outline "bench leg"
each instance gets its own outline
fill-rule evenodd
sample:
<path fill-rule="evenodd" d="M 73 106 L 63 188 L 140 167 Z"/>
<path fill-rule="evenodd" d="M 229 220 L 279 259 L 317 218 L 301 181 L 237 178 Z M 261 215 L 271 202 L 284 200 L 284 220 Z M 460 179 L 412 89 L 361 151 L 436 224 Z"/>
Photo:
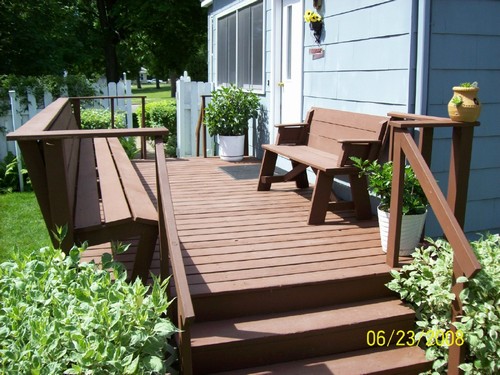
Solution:
<path fill-rule="evenodd" d="M 142 278 L 143 283 L 146 283 L 149 277 L 150 267 L 152 262 L 153 254 L 155 249 L 158 236 L 158 228 L 154 226 L 148 226 L 143 232 L 140 238 L 138 246 L 137 252 L 131 277 L 131 281 L 133 281 L 138 277 Z"/>
<path fill-rule="evenodd" d="M 273 176 L 274 174 L 277 157 L 277 154 L 269 151 L 265 150 L 260 172 L 259 177 L 258 186 L 257 191 L 266 191 L 270 190 L 271 186 L 271 182 L 264 182 L 263 177 Z"/>
<path fill-rule="evenodd" d="M 309 184 L 306 170 L 305 170 L 302 172 L 296 177 L 295 178 L 296 187 L 299 188 L 308 188 L 309 186 Z M 292 160 L 291 163 L 292 163 L 292 167 L 295 168 L 302 164 L 296 162 Z"/>
<path fill-rule="evenodd" d="M 358 220 L 364 220 L 371 219 L 372 217 L 371 207 L 366 177 L 360 177 L 356 174 L 357 175 L 349 175 L 352 197 L 354 204 L 355 213 Z"/>
<path fill-rule="evenodd" d="M 331 193 L 333 180 L 333 176 L 330 176 L 320 171 L 318 171 L 312 197 L 310 213 L 308 223 L 310 225 L 315 225 L 324 223 Z"/>

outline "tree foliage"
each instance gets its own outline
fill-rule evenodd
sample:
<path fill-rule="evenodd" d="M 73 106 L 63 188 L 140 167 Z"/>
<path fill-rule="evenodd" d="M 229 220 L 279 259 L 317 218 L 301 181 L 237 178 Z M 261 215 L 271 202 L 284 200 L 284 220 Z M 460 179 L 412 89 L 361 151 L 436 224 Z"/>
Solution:
<path fill-rule="evenodd" d="M 0 74 L 36 75 L 47 74 L 62 74 L 66 71 L 72 74 L 83 73 L 88 75 L 96 73 L 106 75 L 108 81 L 118 81 L 126 71 L 134 77 L 142 66 L 146 66 L 155 76 L 165 78 L 173 73 L 179 73 L 206 48 L 206 13 L 197 0 L 31 0 L 27 2 L 0 0 Z"/>

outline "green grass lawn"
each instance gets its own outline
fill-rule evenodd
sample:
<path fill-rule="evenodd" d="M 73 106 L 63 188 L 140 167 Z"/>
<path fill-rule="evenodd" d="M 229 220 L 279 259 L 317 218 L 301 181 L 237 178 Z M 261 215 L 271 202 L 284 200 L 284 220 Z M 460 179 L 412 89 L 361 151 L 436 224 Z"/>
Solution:
<path fill-rule="evenodd" d="M 143 95 L 147 96 L 146 103 L 156 101 L 164 100 L 168 100 L 175 101 L 175 98 L 171 98 L 171 85 L 164 83 L 160 84 L 160 89 L 156 89 L 156 84 L 142 84 L 142 88 L 138 89 L 136 85 L 132 85 L 132 95 Z M 140 99 L 135 99 L 131 101 L 134 104 L 139 104 L 141 103 Z"/>
<path fill-rule="evenodd" d="M 33 192 L 28 193 L 20 193 L 0 194 L 0 262 L 9 259 L 14 251 L 18 250 L 24 253 L 28 253 L 35 249 L 50 245 L 51 241 L 35 196 Z"/>

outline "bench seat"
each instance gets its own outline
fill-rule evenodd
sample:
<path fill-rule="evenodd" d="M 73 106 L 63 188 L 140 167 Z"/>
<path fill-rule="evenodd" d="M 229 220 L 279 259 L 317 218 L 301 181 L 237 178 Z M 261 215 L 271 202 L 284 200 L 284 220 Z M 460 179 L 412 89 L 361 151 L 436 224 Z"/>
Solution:
<path fill-rule="evenodd" d="M 149 269 L 158 237 L 158 213 L 118 138 L 122 136 L 153 136 L 161 138 L 169 132 L 164 128 L 81 130 L 77 124 L 68 98 L 60 98 L 43 110 L 15 132 L 8 135 L 8 140 L 17 140 L 21 150 L 47 227 L 51 235 L 57 226 L 67 226 L 67 235 L 61 244 L 52 236 L 54 246 L 60 246 L 66 252 L 76 243 L 87 242 L 92 245 L 125 240 L 139 237 L 139 244 L 131 278 L 141 277 L 145 282 L 149 276 Z"/>
<path fill-rule="evenodd" d="M 311 207 L 307 224 L 324 224 L 327 210 L 354 210 L 358 219 L 368 219 L 372 216 L 366 178 L 359 176 L 359 172 L 352 164 L 351 157 L 355 156 L 363 159 L 374 160 L 378 158 L 385 140 L 388 118 L 384 117 L 320 108 L 313 108 L 308 112 L 305 123 L 287 124 L 277 125 L 278 133 L 275 145 L 268 144 L 263 145 L 264 155 L 258 182 L 258 191 L 270 190 L 273 183 L 291 181 L 295 181 L 298 188 L 307 188 L 309 184 L 307 174 L 307 168 L 311 168 L 316 175 L 316 180 L 311 201 Z M 346 175 L 349 179 L 352 196 L 352 201 L 340 201 L 332 190 L 333 178 L 338 175 Z M 284 175 L 276 175 L 275 170 L 278 155 L 290 160 L 292 169 Z"/>

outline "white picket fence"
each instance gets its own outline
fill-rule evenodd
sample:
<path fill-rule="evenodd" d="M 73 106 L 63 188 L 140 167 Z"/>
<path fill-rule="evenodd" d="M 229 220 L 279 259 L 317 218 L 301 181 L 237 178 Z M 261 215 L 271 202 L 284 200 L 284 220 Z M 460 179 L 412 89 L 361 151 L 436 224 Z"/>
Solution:
<path fill-rule="evenodd" d="M 15 144 L 14 142 L 7 142 L 6 138 L 6 134 L 20 127 L 53 101 L 52 95 L 48 92 L 45 93 L 42 102 L 37 102 L 35 96 L 30 92 L 27 93 L 28 101 L 27 109 L 20 105 L 18 92 L 9 91 L 11 109 L 2 117 L 0 117 L 0 161 L 3 160 L 9 151 L 17 155 Z M 131 80 L 125 82 L 113 83 L 106 85 L 105 81 L 97 82 L 95 88 L 98 95 L 107 96 L 118 96 L 131 95 Z M 115 111 L 126 111 L 127 126 L 132 128 L 132 105 L 130 99 L 115 99 Z M 93 106 L 97 108 L 109 108 L 112 100 L 106 99 L 94 101 Z"/>
<path fill-rule="evenodd" d="M 192 82 L 185 71 L 184 74 L 176 83 L 177 122 L 177 156 L 181 157 L 196 156 L 196 130 L 201 108 L 201 95 L 209 95 L 214 87 L 211 83 L 201 82 Z M 213 139 L 207 135 L 207 155 L 213 155 L 215 145 Z M 200 148 L 199 153 L 203 156 L 202 143 L 202 136 L 200 132 Z"/>

